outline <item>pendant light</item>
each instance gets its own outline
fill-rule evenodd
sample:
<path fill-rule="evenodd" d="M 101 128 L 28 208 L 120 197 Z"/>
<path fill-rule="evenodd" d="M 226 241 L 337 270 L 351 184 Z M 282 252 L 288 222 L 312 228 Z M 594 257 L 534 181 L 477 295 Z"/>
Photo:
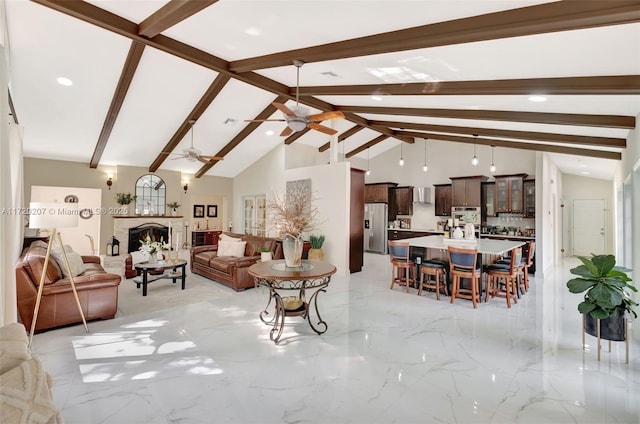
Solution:
<path fill-rule="evenodd" d="M 496 171 L 496 167 L 494 163 L 494 150 L 495 146 L 492 145 L 491 147 L 492 149 L 492 160 L 490 168 L 490 172 L 493 173 Z"/>
<path fill-rule="evenodd" d="M 399 166 L 403 167 L 404 166 L 403 151 L 403 141 L 401 141 L 401 146 L 400 144 L 401 150 L 400 155 Z"/>
<path fill-rule="evenodd" d="M 475 138 L 474 139 L 474 155 L 471 162 L 472 166 L 476 167 L 479 163 L 479 161 L 476 154 L 476 143 Z M 477 134 L 473 134 L 474 137 L 477 137 L 478 135 Z"/>
<path fill-rule="evenodd" d="M 426 143 L 427 139 L 425 137 L 424 140 L 424 164 L 422 169 L 424 173 L 428 171 L 428 167 L 426 162 L 427 160 L 427 154 Z"/>
<path fill-rule="evenodd" d="M 369 149 L 370 149 L 368 146 L 367 151 L 367 167 L 366 174 L 367 176 L 371 174 L 369 166 L 369 161 L 370 157 L 369 156 L 370 154 Z"/>

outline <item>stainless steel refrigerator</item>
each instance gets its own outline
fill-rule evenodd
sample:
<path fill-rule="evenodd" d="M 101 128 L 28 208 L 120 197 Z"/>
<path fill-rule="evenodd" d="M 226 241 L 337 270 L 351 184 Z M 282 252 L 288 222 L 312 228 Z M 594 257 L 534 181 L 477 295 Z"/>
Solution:
<path fill-rule="evenodd" d="M 388 206 L 384 203 L 365 203 L 364 238 L 364 251 L 386 254 L 387 252 L 387 246 Z"/>

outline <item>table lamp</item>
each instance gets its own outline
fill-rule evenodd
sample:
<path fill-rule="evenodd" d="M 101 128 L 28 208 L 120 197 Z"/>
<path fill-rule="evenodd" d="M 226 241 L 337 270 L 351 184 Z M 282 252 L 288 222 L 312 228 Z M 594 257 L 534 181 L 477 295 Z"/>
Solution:
<path fill-rule="evenodd" d="M 74 280 L 69 262 L 60 233 L 56 231 L 59 228 L 68 228 L 77 227 L 78 223 L 78 205 L 73 203 L 62 203 L 30 202 L 30 211 L 29 228 L 47 229 L 51 229 L 51 233 L 46 252 L 42 273 L 39 284 L 30 333 L 29 346 L 31 346 L 34 333 L 43 290 L 46 273 L 51 254 L 51 249 L 56 240 L 56 236 L 61 247 L 67 271 L 78 308 L 86 331 L 89 331 L 76 289 Z"/>

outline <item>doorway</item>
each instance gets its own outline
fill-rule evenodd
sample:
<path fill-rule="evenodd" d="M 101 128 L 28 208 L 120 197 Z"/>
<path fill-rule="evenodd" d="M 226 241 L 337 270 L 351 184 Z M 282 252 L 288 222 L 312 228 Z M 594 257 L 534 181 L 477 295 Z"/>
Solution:
<path fill-rule="evenodd" d="M 592 254 L 600 255 L 605 253 L 606 229 L 605 199 L 575 199 L 573 202 L 573 231 L 572 254 L 575 256 L 589 256 Z"/>

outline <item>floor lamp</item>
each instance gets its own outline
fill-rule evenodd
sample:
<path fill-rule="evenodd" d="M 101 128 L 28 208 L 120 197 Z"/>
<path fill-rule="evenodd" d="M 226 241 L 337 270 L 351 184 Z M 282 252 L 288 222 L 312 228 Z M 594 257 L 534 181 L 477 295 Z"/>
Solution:
<path fill-rule="evenodd" d="M 41 277 L 39 283 L 37 296 L 33 316 L 29 340 L 29 346 L 31 346 L 32 341 L 35 330 L 47 269 L 51 254 L 51 249 L 53 244 L 58 241 L 62 250 L 65 264 L 78 308 L 86 331 L 89 331 L 76 289 L 74 280 L 69 262 L 60 233 L 56 231 L 59 228 L 69 228 L 78 226 L 78 205 L 73 203 L 58 203 L 30 202 L 30 211 L 29 228 L 47 229 L 51 229 L 51 233 L 47 248 Z"/>

